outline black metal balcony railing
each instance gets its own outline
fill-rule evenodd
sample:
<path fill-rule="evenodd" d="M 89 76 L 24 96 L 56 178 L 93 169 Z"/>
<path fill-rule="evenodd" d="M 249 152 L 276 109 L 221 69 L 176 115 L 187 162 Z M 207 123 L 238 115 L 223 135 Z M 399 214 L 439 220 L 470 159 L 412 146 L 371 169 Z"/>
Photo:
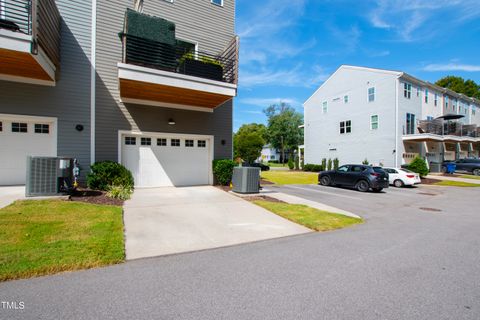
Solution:
<path fill-rule="evenodd" d="M 238 38 L 235 37 L 229 45 L 221 54 L 213 55 L 208 53 L 190 50 L 184 46 L 178 45 L 172 45 L 122 33 L 120 35 L 123 45 L 123 63 L 131 64 L 177 73 L 229 83 L 236 84 L 238 77 Z"/>
<path fill-rule="evenodd" d="M 0 0 L 0 28 L 33 36 L 32 54 L 37 54 L 38 46 L 40 46 L 54 64 L 58 67 L 60 58 L 60 14 L 54 0 Z"/>
<path fill-rule="evenodd" d="M 417 121 L 417 129 L 419 134 L 425 133 L 438 135 L 443 136 L 449 135 L 453 136 L 468 137 L 480 137 L 480 127 L 474 124 L 470 125 L 466 125 L 459 121 L 448 121 L 440 119 L 435 119 L 433 120 L 421 120 Z M 406 134 L 404 126 L 404 132 L 404 136 Z"/>
<path fill-rule="evenodd" d="M 20 32 L 28 35 L 32 35 L 32 0 L 0 0 L 0 28 L 7 29 L 16 32 Z"/>

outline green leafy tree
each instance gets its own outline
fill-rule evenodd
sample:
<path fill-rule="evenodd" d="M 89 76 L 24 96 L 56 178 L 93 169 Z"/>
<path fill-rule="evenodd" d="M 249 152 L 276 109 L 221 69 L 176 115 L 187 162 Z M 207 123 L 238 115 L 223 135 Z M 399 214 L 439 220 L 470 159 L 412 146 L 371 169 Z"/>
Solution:
<path fill-rule="evenodd" d="M 409 163 L 408 169 L 414 172 L 419 173 L 421 177 L 424 177 L 428 175 L 429 171 L 425 160 L 418 156 L 414 158 L 410 164 Z"/>
<path fill-rule="evenodd" d="M 337 170 L 339 166 L 339 159 L 337 158 L 336 157 L 333 161 L 333 166 L 334 170 Z"/>
<path fill-rule="evenodd" d="M 458 93 L 464 94 L 470 97 L 474 97 L 480 99 L 480 86 L 472 80 L 465 80 L 461 77 L 453 76 L 447 76 L 438 80 L 436 83 L 436 85 L 447 88 Z"/>
<path fill-rule="evenodd" d="M 367 165 L 369 165 L 369 162 L 367 158 L 365 158 L 362 162 L 362 164 Z"/>
<path fill-rule="evenodd" d="M 327 163 L 328 170 L 332 170 L 332 159 L 329 158 L 328 161 L 328 165 Z"/>
<path fill-rule="evenodd" d="M 258 158 L 260 157 L 262 149 L 265 144 L 265 140 L 262 136 L 261 127 L 253 123 L 254 126 L 250 125 L 246 125 L 242 126 L 234 136 L 234 157 L 238 159 L 238 157 L 250 163 L 254 162 Z"/>
<path fill-rule="evenodd" d="M 287 103 L 282 102 L 278 104 L 271 105 L 263 111 L 268 118 L 267 135 L 267 142 L 271 144 L 275 148 L 280 149 L 282 153 L 282 160 L 285 161 L 285 151 L 289 150 L 290 154 L 293 150 L 297 150 L 299 145 L 303 143 L 303 129 L 298 127 L 303 124 L 303 115 L 297 111 Z"/>
<path fill-rule="evenodd" d="M 240 134 L 256 132 L 259 133 L 262 138 L 266 141 L 267 141 L 267 127 L 263 124 L 253 123 L 249 123 L 251 124 L 244 124 L 240 127 L 236 133 L 236 134 Z"/>
<path fill-rule="evenodd" d="M 322 171 L 326 170 L 327 166 L 327 159 L 325 158 L 323 158 L 321 164 L 322 170 L 320 171 Z"/>

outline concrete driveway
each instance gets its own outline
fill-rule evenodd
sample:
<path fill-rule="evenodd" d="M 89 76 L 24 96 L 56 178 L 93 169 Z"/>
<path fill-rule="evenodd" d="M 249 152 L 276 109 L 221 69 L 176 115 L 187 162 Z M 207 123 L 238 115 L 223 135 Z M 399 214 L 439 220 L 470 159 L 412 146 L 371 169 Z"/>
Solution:
<path fill-rule="evenodd" d="M 311 230 L 295 224 L 251 203 L 211 186 L 177 188 L 170 187 L 135 190 L 131 200 L 127 201 L 124 206 L 124 218 L 126 238 L 126 259 L 133 259 L 198 250 L 225 246 L 310 232 Z"/>
<path fill-rule="evenodd" d="M 5 187 L 0 187 L 0 208 L 7 206 L 16 200 L 25 199 L 25 186 L 7 186 Z"/>

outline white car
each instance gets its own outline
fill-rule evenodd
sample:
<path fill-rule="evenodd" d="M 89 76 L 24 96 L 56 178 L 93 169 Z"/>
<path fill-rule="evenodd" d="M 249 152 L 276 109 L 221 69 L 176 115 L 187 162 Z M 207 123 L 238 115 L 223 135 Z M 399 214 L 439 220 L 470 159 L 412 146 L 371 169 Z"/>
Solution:
<path fill-rule="evenodd" d="M 419 174 L 411 171 L 407 169 L 399 168 L 393 168 L 385 167 L 382 169 L 389 174 L 389 184 L 396 186 L 394 187 L 412 186 L 416 184 L 420 184 L 421 180 Z"/>

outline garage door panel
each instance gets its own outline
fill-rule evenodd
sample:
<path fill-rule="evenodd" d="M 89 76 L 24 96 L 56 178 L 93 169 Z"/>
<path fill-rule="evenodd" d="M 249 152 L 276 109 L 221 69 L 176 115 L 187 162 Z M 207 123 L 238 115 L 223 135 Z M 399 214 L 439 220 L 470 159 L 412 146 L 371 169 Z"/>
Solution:
<path fill-rule="evenodd" d="M 12 114 L 9 120 L 0 118 L 0 122 L 2 122 L 2 129 L 0 132 L 0 148 L 1 152 L 0 163 L 0 185 L 16 185 L 25 184 L 26 176 L 27 156 L 56 156 L 57 152 L 55 127 L 52 121 L 46 121 L 42 118 L 37 120 L 32 117 L 26 120 L 20 116 L 16 120 Z M 12 122 L 27 123 L 27 132 L 12 132 Z M 48 133 L 41 133 L 35 132 L 35 124 L 48 124 Z"/>
<path fill-rule="evenodd" d="M 137 140 L 140 141 L 140 137 L 150 137 L 152 142 L 151 145 L 134 145 L 136 146 L 122 144 L 122 162 L 134 175 L 136 187 L 142 187 L 180 186 L 199 185 L 205 185 L 210 183 L 210 168 L 211 164 L 210 157 L 210 146 L 208 138 L 182 138 L 167 136 L 161 136 L 157 137 L 149 135 L 138 136 Z M 186 147 L 186 140 L 194 140 L 194 147 Z M 176 146 L 172 145 L 172 139 L 180 139 L 180 146 Z M 198 140 L 206 141 L 205 147 L 198 147 Z M 157 138 L 164 139 L 162 144 L 157 146 Z M 125 137 L 121 140 L 125 143 Z"/>

